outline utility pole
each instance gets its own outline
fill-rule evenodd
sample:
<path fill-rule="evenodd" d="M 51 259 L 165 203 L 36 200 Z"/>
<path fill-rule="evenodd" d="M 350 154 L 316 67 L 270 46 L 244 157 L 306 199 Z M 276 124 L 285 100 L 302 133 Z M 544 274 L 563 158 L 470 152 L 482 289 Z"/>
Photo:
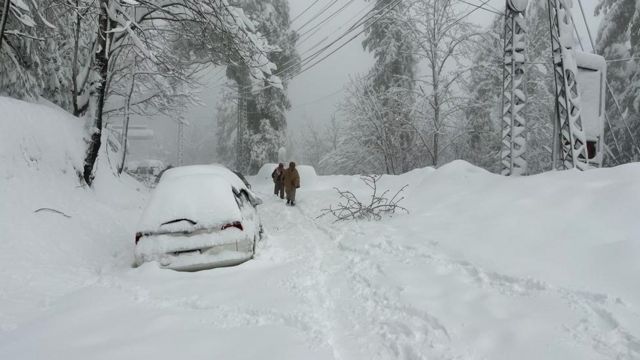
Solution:
<path fill-rule="evenodd" d="M 502 150 L 501 154 L 502 174 L 516 176 L 527 174 L 527 163 L 523 156 L 527 150 L 526 137 L 526 120 L 522 113 L 526 103 L 525 53 L 526 45 L 526 33 L 524 13 L 529 0 L 507 0 L 504 23 L 504 47 L 503 70 L 502 113 Z"/>
<path fill-rule="evenodd" d="M 183 164 L 184 150 L 184 121 L 181 117 L 178 122 L 178 141 L 177 162 L 177 166 L 182 166 Z"/>
<path fill-rule="evenodd" d="M 586 140 L 581 114 L 581 102 L 577 79 L 578 72 L 575 53 L 575 39 L 573 35 L 573 22 L 571 12 L 572 2 L 565 0 L 548 0 L 551 40 L 551 46 L 554 71 L 556 98 L 556 119 L 554 139 L 554 155 L 553 164 L 554 168 L 566 169 L 575 168 L 585 170 L 589 168 Z"/>
<path fill-rule="evenodd" d="M 576 40 L 572 32 L 574 28 L 571 10 L 572 4 L 571 0 L 547 0 L 549 16 L 552 58 L 554 70 L 556 117 L 554 124 L 552 159 L 554 169 L 567 169 L 574 168 L 585 170 L 591 167 L 587 145 L 587 139 L 582 114 L 582 102 L 578 85 L 578 59 L 575 48 Z M 503 175 L 526 175 L 527 164 L 523 156 L 527 148 L 525 132 L 526 122 L 521 112 L 526 104 L 525 62 L 526 41 L 525 16 L 528 0 L 506 0 L 504 39 L 503 85 L 502 102 L 502 150 L 501 159 Z M 592 151 L 597 153 L 597 148 Z"/>

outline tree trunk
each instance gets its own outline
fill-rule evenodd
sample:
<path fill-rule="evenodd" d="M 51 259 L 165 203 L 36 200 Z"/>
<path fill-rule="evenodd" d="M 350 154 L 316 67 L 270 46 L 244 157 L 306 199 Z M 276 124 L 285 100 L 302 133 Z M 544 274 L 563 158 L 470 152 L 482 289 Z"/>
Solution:
<path fill-rule="evenodd" d="M 88 185 L 91 186 L 94 176 L 93 172 L 101 145 L 101 140 L 103 111 L 105 99 L 105 94 L 108 71 L 108 34 L 109 20 L 107 10 L 109 4 L 109 0 L 99 0 L 100 12 L 98 22 L 98 31 L 96 41 L 97 42 L 92 66 L 92 70 L 99 77 L 91 82 L 91 109 L 92 123 L 90 129 L 90 138 L 84 164 L 83 178 Z"/>
<path fill-rule="evenodd" d="M 238 79 L 238 99 L 237 116 L 238 114 L 236 137 L 236 170 L 244 174 L 249 170 L 249 163 L 251 159 L 249 140 L 247 137 L 248 133 L 248 118 L 247 109 L 251 83 L 247 69 L 243 67 L 239 72 Z"/>
<path fill-rule="evenodd" d="M 81 116 L 81 111 L 78 102 L 79 91 L 78 84 L 78 66 L 79 46 L 80 36 L 81 18 L 79 7 L 80 5 L 79 0 L 76 0 L 75 5 L 75 15 L 76 17 L 74 33 L 74 41 L 72 71 L 72 80 L 73 84 L 72 88 L 73 94 L 72 100 L 73 106 L 73 112 L 74 116 Z"/>
<path fill-rule="evenodd" d="M 433 163 L 434 167 L 438 167 L 439 157 L 439 145 L 440 119 L 440 110 L 439 85 L 439 76 L 437 70 L 437 55 L 434 55 L 431 66 L 432 68 L 433 95 L 434 123 L 433 146 Z"/>
<path fill-rule="evenodd" d="M 122 150 L 122 154 L 120 163 L 117 170 L 118 174 L 122 173 L 125 166 L 127 148 L 128 138 L 128 130 L 130 118 L 130 114 L 131 100 L 135 87 L 135 77 L 136 61 L 134 57 L 134 64 L 131 68 L 131 84 L 128 95 L 126 100 L 125 109 L 125 115 L 123 120 L 121 142 Z"/>
<path fill-rule="evenodd" d="M 3 6 L 2 17 L 0 21 L 0 52 L 2 48 L 2 44 L 7 20 L 8 20 L 11 1 L 9 0 L 5 0 L 5 1 Z"/>

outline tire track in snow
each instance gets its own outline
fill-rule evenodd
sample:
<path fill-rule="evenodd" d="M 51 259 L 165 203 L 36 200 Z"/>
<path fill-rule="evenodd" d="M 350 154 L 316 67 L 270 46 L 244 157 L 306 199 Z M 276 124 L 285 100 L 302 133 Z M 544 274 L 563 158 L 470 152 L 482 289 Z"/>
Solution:
<path fill-rule="evenodd" d="M 299 246 L 296 256 L 297 260 L 292 271 L 292 276 L 285 280 L 285 285 L 289 290 L 305 299 L 309 311 L 305 314 L 311 326 L 314 342 L 328 344 L 335 359 L 343 359 L 335 344 L 335 330 L 333 325 L 334 307 L 330 294 L 331 290 L 327 285 L 327 279 L 336 269 L 323 262 L 323 252 L 321 244 L 330 244 L 331 240 L 326 233 L 319 231 L 313 222 L 300 211 L 300 204 L 296 207 L 287 207 L 279 201 L 275 203 L 268 201 L 273 205 L 280 207 L 275 211 L 281 211 L 281 215 L 271 223 L 280 223 L 279 229 L 276 230 L 278 237 L 287 238 Z"/>
<path fill-rule="evenodd" d="M 457 359 L 461 357 L 450 347 L 450 336 L 445 326 L 435 317 L 427 312 L 403 303 L 399 295 L 400 289 L 383 285 L 379 280 L 386 276 L 381 266 L 373 261 L 367 252 L 345 246 L 341 240 L 345 236 L 345 232 L 335 231 L 319 224 L 302 210 L 304 216 L 320 231 L 325 233 L 333 241 L 333 252 L 324 256 L 341 256 L 343 260 L 341 271 L 344 275 L 343 278 L 348 280 L 346 287 L 351 290 L 351 296 L 359 306 L 343 309 L 343 314 L 348 318 L 346 322 L 351 324 L 356 330 L 361 330 L 359 343 L 353 344 L 365 347 L 368 352 L 366 358 L 375 359 L 425 359 L 429 358 L 448 359 Z"/>

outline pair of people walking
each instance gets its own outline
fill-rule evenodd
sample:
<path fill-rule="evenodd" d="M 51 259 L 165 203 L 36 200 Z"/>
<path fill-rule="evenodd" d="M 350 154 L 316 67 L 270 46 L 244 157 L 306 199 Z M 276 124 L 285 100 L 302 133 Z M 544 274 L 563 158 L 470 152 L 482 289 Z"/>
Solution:
<path fill-rule="evenodd" d="M 286 193 L 287 205 L 295 206 L 296 195 L 296 191 L 300 186 L 300 177 L 298 171 L 297 171 L 295 162 L 290 162 L 289 166 L 286 170 L 283 163 L 280 163 L 277 168 L 273 171 L 272 176 L 274 183 L 274 194 L 278 196 L 282 199 L 284 199 Z"/>

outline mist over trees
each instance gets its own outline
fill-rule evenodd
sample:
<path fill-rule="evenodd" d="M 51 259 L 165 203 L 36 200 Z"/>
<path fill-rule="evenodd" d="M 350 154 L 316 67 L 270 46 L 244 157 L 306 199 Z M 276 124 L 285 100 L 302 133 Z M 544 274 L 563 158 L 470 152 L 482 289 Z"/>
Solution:
<path fill-rule="evenodd" d="M 477 27 L 464 18 L 471 8 L 456 1 L 429 0 L 403 2 L 370 27 L 363 45 L 375 58 L 374 67 L 366 73 L 353 75 L 347 86 L 345 99 L 337 109 L 339 126 L 344 130 L 340 134 L 337 147 L 317 161 L 323 173 L 382 173 L 397 174 L 419 166 L 437 166 L 455 159 L 463 159 L 493 172 L 499 172 L 501 115 L 503 25 L 504 17 L 499 11 L 485 27 Z M 613 93 L 607 93 L 608 120 L 605 132 L 607 151 L 604 164 L 610 166 L 636 160 L 640 157 L 640 104 L 638 92 L 640 82 L 637 56 L 640 27 L 634 0 L 600 0 L 595 15 L 603 15 L 596 42 L 596 52 L 608 59 L 621 59 L 608 63 L 608 76 Z M 526 66 L 528 106 L 523 110 L 527 123 L 528 151 L 526 155 L 530 174 L 551 170 L 553 126 L 555 115 L 554 83 L 550 49 L 548 8 L 546 1 L 530 2 L 526 14 L 527 39 Z M 315 149 L 326 148 L 330 137 L 326 134 L 323 142 L 312 136 L 305 148 Z M 374 10 L 393 5 L 394 1 L 373 0 Z"/>
<path fill-rule="evenodd" d="M 216 160 L 244 173 L 255 174 L 264 163 L 277 162 L 281 148 L 286 147 L 291 159 L 315 166 L 320 174 L 378 173 L 399 174 L 422 166 L 438 166 L 455 159 L 463 159 L 496 173 L 500 167 L 503 9 L 488 9 L 496 14 L 483 26 L 472 24 L 467 16 L 477 10 L 456 0 L 371 0 L 354 28 L 363 34 L 362 49 L 373 56 L 373 66 L 349 77 L 334 117 L 308 123 L 301 132 L 292 133 L 287 126 L 287 111 L 292 108 L 287 91 L 294 76 L 324 60 L 322 42 L 307 50 L 313 54 L 301 57 L 298 53 L 300 35 L 293 29 L 288 0 L 22 0 L 16 1 L 0 0 L 0 94 L 30 101 L 48 100 L 86 121 L 86 147 L 84 168 L 76 170 L 87 185 L 93 182 L 95 163 L 111 126 L 122 127 L 118 141 L 124 149 L 117 168 L 122 172 L 126 159 L 127 131 L 132 117 L 153 117 L 161 115 L 180 121 L 189 106 L 201 103 L 198 96 L 204 71 L 215 66 L 225 66 L 227 81 L 212 116 L 211 130 L 194 141 L 193 151 L 203 147 L 209 137 L 216 148 Z M 608 77 L 611 93 L 607 94 L 606 152 L 605 164 L 611 166 L 640 159 L 640 14 L 633 0 L 599 0 L 595 15 L 602 17 L 595 41 L 595 51 L 608 59 Z M 526 12 L 527 39 L 526 64 L 528 106 L 523 111 L 527 121 L 528 167 L 531 174 L 549 170 L 555 111 L 554 83 L 549 44 L 549 19 L 545 1 L 531 1 Z M 302 33 L 303 41 L 320 29 L 322 22 L 331 17 L 331 5 L 325 5 L 327 12 Z M 344 33 L 352 36 L 353 28 Z"/>
<path fill-rule="evenodd" d="M 227 86 L 219 102 L 217 119 L 218 135 L 218 150 L 219 160 L 226 164 L 235 168 L 244 173 L 256 173 L 264 163 L 277 161 L 278 150 L 286 144 L 286 111 L 291 107 L 286 90 L 288 86 L 287 75 L 298 70 L 299 58 L 295 48 L 298 35 L 290 29 L 289 6 L 287 0 L 237 0 L 230 3 L 243 9 L 248 17 L 256 24 L 256 31 L 266 39 L 271 47 L 267 57 L 279 69 L 281 86 L 260 86 L 252 88 L 246 64 L 233 64 L 227 67 L 227 76 L 236 84 Z M 247 116 L 241 118 L 238 110 L 243 111 Z M 236 105 L 231 105 L 229 101 L 234 101 Z M 235 98 L 230 92 L 236 93 Z"/>
<path fill-rule="evenodd" d="M 0 94 L 27 100 L 47 99 L 76 115 L 85 117 L 87 125 L 87 148 L 84 169 L 78 169 L 87 185 L 92 183 L 94 166 L 101 147 L 105 121 L 109 116 L 128 117 L 132 113 L 152 114 L 156 113 L 177 114 L 182 112 L 186 103 L 196 100 L 192 91 L 201 69 L 210 65 L 244 64 L 253 84 L 279 86 L 279 81 L 271 75 L 276 66 L 266 57 L 271 49 L 264 37 L 257 36 L 253 22 L 247 18 L 241 8 L 231 5 L 225 0 L 130 1 L 118 0 L 46 0 L 2 1 L 3 14 L 2 41 L 0 49 Z"/>
<path fill-rule="evenodd" d="M 602 15 L 602 21 L 597 34 L 596 45 L 596 51 L 607 59 L 616 60 L 608 62 L 608 81 L 616 98 L 609 93 L 607 99 L 607 111 L 609 118 L 625 120 L 613 122 L 606 141 L 617 160 L 612 163 L 623 163 L 640 159 L 640 100 L 640 69 L 638 56 L 640 56 L 640 12 L 635 1 L 623 0 L 600 0 L 596 9 L 596 15 Z"/>

